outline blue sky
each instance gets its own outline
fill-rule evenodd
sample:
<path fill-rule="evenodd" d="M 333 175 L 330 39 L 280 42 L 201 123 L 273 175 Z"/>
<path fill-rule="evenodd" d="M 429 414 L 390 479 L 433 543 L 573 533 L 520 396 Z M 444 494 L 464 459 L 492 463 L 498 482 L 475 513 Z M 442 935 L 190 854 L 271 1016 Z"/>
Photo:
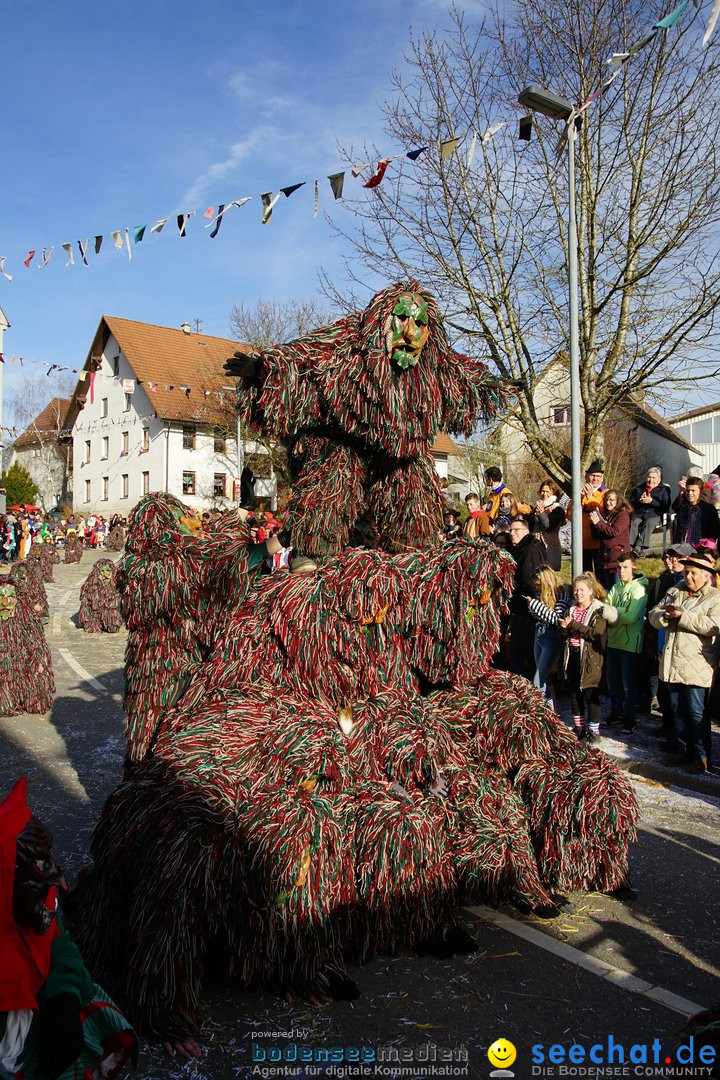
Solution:
<path fill-rule="evenodd" d="M 5 333 L 4 353 L 81 368 L 102 313 L 174 326 L 199 318 L 206 333 L 228 336 L 228 315 L 233 301 L 315 295 L 319 265 L 340 274 L 339 243 L 324 220 L 323 209 L 343 218 L 342 204 L 333 202 L 326 175 L 343 167 L 336 147 L 376 142 L 381 150 L 398 151 L 382 137 L 381 105 L 393 66 L 401 63 L 408 24 L 443 25 L 446 6 L 438 0 L 360 0 L 259 3 L 206 0 L 203 4 L 164 0 L 105 5 L 76 0 L 62 5 L 41 0 L 0 0 L 4 98 L 1 148 L 0 251 L 15 282 L 0 281 L 0 303 L 12 327 Z M 262 227 L 259 193 L 304 180 L 307 186 L 276 206 L 271 223 Z M 253 201 L 230 211 L 214 241 L 201 213 L 209 206 L 248 195 Z M 110 231 L 147 224 L 149 230 L 131 258 L 113 247 Z M 29 372 L 45 377 L 43 367 L 5 363 L 5 396 Z M 77 242 L 102 232 L 105 237 L 100 256 L 89 255 L 90 268 L 81 264 Z M 196 209 L 185 239 L 178 237 L 175 214 Z M 320 177 L 320 215 L 313 220 L 314 177 Z M 49 266 L 38 269 L 42 247 L 56 246 Z M 160 236 L 148 233 L 155 219 L 170 217 Z M 75 265 L 66 268 L 65 241 L 74 244 Z M 28 270 L 22 264 L 30 248 L 38 251 Z M 361 187 L 348 173 L 345 184 Z"/>

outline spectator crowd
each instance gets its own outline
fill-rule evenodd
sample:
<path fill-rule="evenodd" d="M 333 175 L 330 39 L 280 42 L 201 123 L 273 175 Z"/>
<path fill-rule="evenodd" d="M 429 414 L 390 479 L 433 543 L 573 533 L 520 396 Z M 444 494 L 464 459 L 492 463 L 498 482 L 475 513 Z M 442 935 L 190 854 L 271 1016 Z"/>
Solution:
<path fill-rule="evenodd" d="M 501 471 L 493 467 L 485 472 L 486 493 L 466 496 L 467 519 L 461 528 L 457 509 L 447 507 L 442 539 L 451 543 L 460 536 L 489 539 L 514 558 L 514 586 L 496 665 L 532 679 L 558 711 L 558 693 L 563 687 L 569 698 L 573 728 L 579 739 L 598 740 L 601 724 L 620 727 L 629 737 L 636 728 L 640 701 L 660 714 L 661 722 L 652 734 L 660 739 L 669 765 L 684 765 L 690 773 L 704 773 L 711 765 L 711 720 L 719 716 L 720 596 L 717 568 L 720 518 L 713 500 L 716 487 L 699 476 L 682 477 L 675 499 L 658 466 L 648 469 L 645 480 L 627 493 L 605 486 L 603 465 L 596 460 L 588 467 L 581 492 L 583 572 L 570 584 L 563 584 L 561 532 L 571 516 L 571 506 L 551 479 L 542 481 L 536 499 L 525 502 L 503 482 Z M 661 525 L 668 545 L 662 553 L 664 570 L 652 581 L 637 568 L 638 560 L 649 552 L 654 531 Z M 602 698 L 609 702 L 602 716 Z"/>

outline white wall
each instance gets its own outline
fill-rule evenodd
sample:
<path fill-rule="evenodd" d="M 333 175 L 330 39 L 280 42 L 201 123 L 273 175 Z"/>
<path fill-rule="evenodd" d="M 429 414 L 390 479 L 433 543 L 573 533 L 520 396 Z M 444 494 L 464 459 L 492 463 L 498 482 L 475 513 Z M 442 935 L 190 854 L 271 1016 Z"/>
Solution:
<path fill-rule="evenodd" d="M 137 384 L 126 411 L 122 381 L 135 375 L 115 339 L 110 335 L 95 378 L 94 403 L 90 402 L 89 389 L 87 400 L 73 427 L 73 503 L 76 514 L 93 510 L 106 516 L 115 513 L 127 514 L 143 495 L 143 472 L 149 472 L 149 491 L 167 491 L 195 508 L 215 506 L 222 508 L 232 504 L 232 481 L 236 473 L 236 442 L 234 438 L 226 440 L 226 454 L 215 454 L 214 437 L 211 428 L 196 425 L 195 450 L 183 449 L 183 424 L 175 421 L 167 422 L 155 417 L 152 398 Z M 274 500 L 276 489 L 275 481 L 259 481 L 256 485 L 256 495 Z M 225 499 L 213 496 L 214 473 L 226 475 Z M 183 475 L 184 471 L 195 472 L 195 495 L 183 495 Z M 245 453 L 263 452 L 261 447 L 248 442 L 245 447 Z M 147 427 L 149 449 L 143 453 L 143 432 Z M 123 433 L 127 433 L 128 453 L 122 455 Z M 123 475 L 128 475 L 128 495 L 123 497 Z M 108 458 L 102 458 L 104 437 L 108 439 Z M 103 480 L 106 476 L 108 483 L 108 498 L 103 499 Z M 108 416 L 102 417 L 102 400 L 107 398 Z M 114 358 L 119 355 L 118 378 L 114 378 Z M 86 441 L 90 441 L 90 463 L 85 461 Z M 90 481 L 90 498 L 86 499 L 86 481 Z"/>
<path fill-rule="evenodd" d="M 696 462 L 706 475 L 714 470 L 720 463 L 720 409 L 715 408 L 684 421 L 673 423 L 674 428 L 697 448 L 699 456 Z M 703 424 L 703 429 L 698 430 L 701 423 L 709 420 L 713 429 L 711 440 L 697 437 L 707 425 Z"/>
<path fill-rule="evenodd" d="M 39 503 L 46 512 L 62 502 L 64 497 L 63 492 L 65 469 L 65 464 L 54 441 L 45 440 L 34 445 L 29 445 L 13 448 L 10 460 L 10 465 L 17 463 L 27 470 L 37 486 Z"/>

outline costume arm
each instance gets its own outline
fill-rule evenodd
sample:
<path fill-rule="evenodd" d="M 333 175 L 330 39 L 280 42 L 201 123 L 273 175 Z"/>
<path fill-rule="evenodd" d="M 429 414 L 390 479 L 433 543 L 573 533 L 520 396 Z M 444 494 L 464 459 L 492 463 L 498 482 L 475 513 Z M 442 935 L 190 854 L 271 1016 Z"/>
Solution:
<path fill-rule="evenodd" d="M 317 384 L 310 365 L 300 353 L 287 347 L 281 347 L 259 355 L 251 378 L 241 376 L 238 391 L 238 415 L 250 426 L 267 436 L 279 438 L 297 433 L 301 429 L 311 426 L 322 419 Z"/>
<path fill-rule="evenodd" d="M 510 392 L 508 384 L 492 374 L 482 362 L 449 350 L 441 357 L 438 367 L 437 376 L 442 398 L 442 423 L 444 428 L 452 432 L 470 436 L 475 430 L 480 419 L 491 419 L 507 408 Z"/>

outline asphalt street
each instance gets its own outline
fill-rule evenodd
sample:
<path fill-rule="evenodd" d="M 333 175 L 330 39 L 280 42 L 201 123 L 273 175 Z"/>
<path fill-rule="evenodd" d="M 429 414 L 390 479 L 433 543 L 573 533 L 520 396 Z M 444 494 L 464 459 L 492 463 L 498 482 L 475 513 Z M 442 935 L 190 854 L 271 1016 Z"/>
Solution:
<path fill-rule="evenodd" d="M 688 1013 L 719 1001 L 720 782 L 705 784 L 702 791 L 683 790 L 681 772 L 666 780 L 632 777 L 643 815 L 630 861 L 639 899 L 629 904 L 598 894 L 572 896 L 574 911 L 550 922 L 521 916 L 513 909 L 465 911 L 464 918 L 480 944 L 475 955 L 444 962 L 410 956 L 379 960 L 352 973 L 363 993 L 359 1000 L 319 1009 L 226 985 L 206 985 L 202 1057 L 186 1067 L 169 1060 L 158 1046 L 143 1043 L 137 1076 L 142 1079 L 182 1076 L 210 1080 L 257 1075 L 313 1075 L 298 1064 L 300 1048 L 356 1048 L 368 1071 L 344 1075 L 426 1076 L 445 1075 L 490 1076 L 487 1048 L 498 1039 L 510 1040 L 517 1050 L 514 1077 L 546 1076 L 661 1075 L 675 1068 L 674 1036 Z M 51 712 L 44 716 L 0 718 L 0 792 L 4 795 L 20 775 L 27 775 L 30 804 L 54 831 L 56 855 L 72 878 L 88 861 L 88 842 L 103 801 L 119 782 L 124 752 L 121 702 L 125 632 L 89 636 L 74 625 L 80 587 L 98 554 L 86 552 L 80 565 L 55 566 L 55 583 L 47 585 L 51 618 L 46 630 L 53 656 L 57 693 Z M 612 1073 L 586 1063 L 564 1073 L 561 1066 L 532 1065 L 531 1047 L 537 1057 L 551 1045 L 606 1046 L 609 1037 L 624 1047 L 626 1074 L 616 1050 Z M 627 1058 L 631 1045 L 651 1045 L 656 1038 L 661 1048 L 658 1066 L 650 1056 L 642 1074 Z M 440 1050 L 455 1050 L 453 1066 L 442 1065 Z M 344 1065 L 314 1075 L 343 1075 Z M 271 1059 L 282 1053 L 293 1061 L 277 1064 Z"/>

